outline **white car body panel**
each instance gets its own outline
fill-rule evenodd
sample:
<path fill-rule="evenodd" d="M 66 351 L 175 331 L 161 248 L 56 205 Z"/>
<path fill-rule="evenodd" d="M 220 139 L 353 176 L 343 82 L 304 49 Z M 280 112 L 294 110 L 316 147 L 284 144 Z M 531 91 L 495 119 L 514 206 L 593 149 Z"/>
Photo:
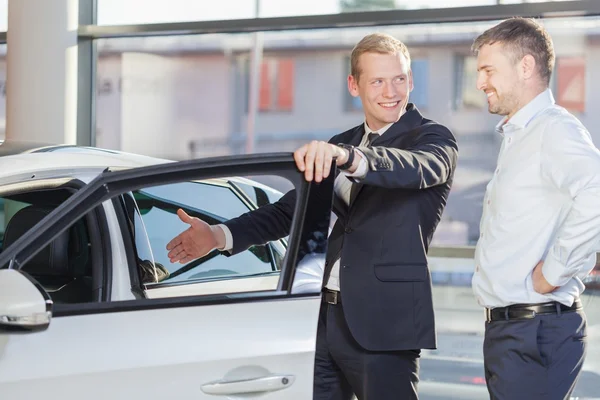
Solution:
<path fill-rule="evenodd" d="M 292 376 L 294 381 L 287 388 L 264 395 L 256 394 L 243 397 L 276 400 L 312 399 L 314 355 L 317 321 L 320 301 L 319 297 L 292 300 L 277 300 L 236 304 L 199 306 L 59 317 L 53 320 L 47 331 L 21 335 L 0 335 L 0 392 L 5 399 L 29 399 L 42 398 L 66 400 L 151 399 L 161 400 L 168 399 L 187 400 L 216 399 L 202 391 L 202 385 L 220 380 L 237 369 L 237 379 L 248 379 L 271 375 Z"/>

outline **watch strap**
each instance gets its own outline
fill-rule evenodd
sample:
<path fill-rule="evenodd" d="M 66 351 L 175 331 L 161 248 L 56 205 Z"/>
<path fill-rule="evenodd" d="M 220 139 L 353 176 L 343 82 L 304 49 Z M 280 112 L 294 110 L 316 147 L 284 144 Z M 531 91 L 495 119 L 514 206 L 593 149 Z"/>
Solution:
<path fill-rule="evenodd" d="M 352 165 L 354 161 L 355 155 L 355 151 L 354 146 L 349 145 L 345 144 L 338 144 L 339 147 L 346 149 L 349 153 L 347 161 L 342 165 L 338 166 L 339 169 L 345 170 L 349 169 Z"/>

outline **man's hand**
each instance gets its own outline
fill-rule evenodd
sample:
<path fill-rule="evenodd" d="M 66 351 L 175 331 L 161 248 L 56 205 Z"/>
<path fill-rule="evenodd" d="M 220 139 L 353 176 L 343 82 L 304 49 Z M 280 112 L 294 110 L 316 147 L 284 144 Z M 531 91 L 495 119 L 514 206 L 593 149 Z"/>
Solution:
<path fill-rule="evenodd" d="M 536 266 L 533 271 L 532 278 L 533 283 L 533 287 L 535 291 L 541 294 L 546 294 L 554 291 L 557 287 L 550 285 L 545 278 L 542 273 L 543 261 L 540 261 Z"/>
<path fill-rule="evenodd" d="M 320 182 L 329 176 L 332 161 L 335 157 L 337 166 L 342 165 L 347 161 L 349 155 L 348 151 L 338 146 L 322 141 L 313 141 L 294 151 L 294 159 L 299 170 L 305 173 L 305 178 L 308 182 L 313 180 Z"/>
<path fill-rule="evenodd" d="M 182 221 L 190 225 L 190 227 L 170 241 L 167 245 L 168 255 L 171 263 L 179 262 L 183 264 L 207 254 L 215 248 L 223 248 L 225 241 L 224 233 L 218 226 L 211 226 L 205 222 L 197 218 L 189 216 L 184 210 L 180 209 L 176 213 Z"/>

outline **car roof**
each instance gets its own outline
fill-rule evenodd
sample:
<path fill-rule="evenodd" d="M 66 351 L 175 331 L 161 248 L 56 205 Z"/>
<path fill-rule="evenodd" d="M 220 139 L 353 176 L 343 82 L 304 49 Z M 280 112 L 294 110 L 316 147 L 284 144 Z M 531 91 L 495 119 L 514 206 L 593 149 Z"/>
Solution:
<path fill-rule="evenodd" d="M 6 178 L 13 180 L 15 176 L 26 176 L 30 174 L 36 174 L 42 171 L 63 171 L 67 174 L 75 175 L 81 171 L 96 171 L 91 174 L 96 175 L 106 168 L 113 168 L 117 169 L 141 167 L 164 163 L 174 162 L 174 160 L 153 157 L 132 153 L 87 146 L 69 145 L 60 145 L 36 142 L 5 140 L 0 140 L 0 181 Z M 228 180 L 273 190 L 255 181 L 239 177 L 232 177 Z M 209 179 L 215 183 L 225 184 L 226 180 L 221 179 Z"/>
<path fill-rule="evenodd" d="M 76 166 L 87 167 L 97 166 L 99 160 L 104 158 L 107 162 L 103 167 L 122 166 L 134 166 L 150 165 L 174 161 L 164 159 L 120 151 L 99 148 L 87 146 L 69 145 L 60 145 L 35 142 L 22 141 L 0 140 L 0 162 L 5 157 L 15 157 L 12 159 L 17 159 L 22 158 L 32 160 L 31 155 L 38 154 L 60 153 L 60 156 L 50 157 L 38 157 L 42 159 L 58 159 L 67 158 L 82 159 Z M 86 158 L 91 161 L 85 162 Z M 114 165 L 110 164 L 113 161 Z"/>
<path fill-rule="evenodd" d="M 0 180 L 11 177 L 22 176 L 29 174 L 39 174 L 43 172 L 58 171 L 65 171 L 65 175 L 78 175 L 84 172 L 96 175 L 107 168 L 121 169 L 140 167 L 173 161 L 158 158 L 123 152 L 85 146 L 67 145 L 51 145 L 33 142 L 15 141 L 3 141 L 0 145 Z"/>

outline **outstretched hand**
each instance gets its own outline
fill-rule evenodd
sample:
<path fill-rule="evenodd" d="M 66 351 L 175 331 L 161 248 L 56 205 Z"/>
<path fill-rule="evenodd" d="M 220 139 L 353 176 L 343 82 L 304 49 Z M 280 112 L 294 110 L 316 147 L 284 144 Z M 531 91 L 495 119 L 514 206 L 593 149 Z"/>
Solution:
<path fill-rule="evenodd" d="M 175 237 L 168 243 L 166 249 L 169 251 L 168 256 L 171 263 L 178 263 L 185 264 L 192 260 L 202 257 L 207 254 L 215 248 L 222 247 L 222 241 L 218 234 L 214 230 L 220 230 L 220 228 L 212 226 L 198 218 L 189 216 L 183 209 L 178 209 L 177 214 L 181 221 L 191 226 Z"/>

